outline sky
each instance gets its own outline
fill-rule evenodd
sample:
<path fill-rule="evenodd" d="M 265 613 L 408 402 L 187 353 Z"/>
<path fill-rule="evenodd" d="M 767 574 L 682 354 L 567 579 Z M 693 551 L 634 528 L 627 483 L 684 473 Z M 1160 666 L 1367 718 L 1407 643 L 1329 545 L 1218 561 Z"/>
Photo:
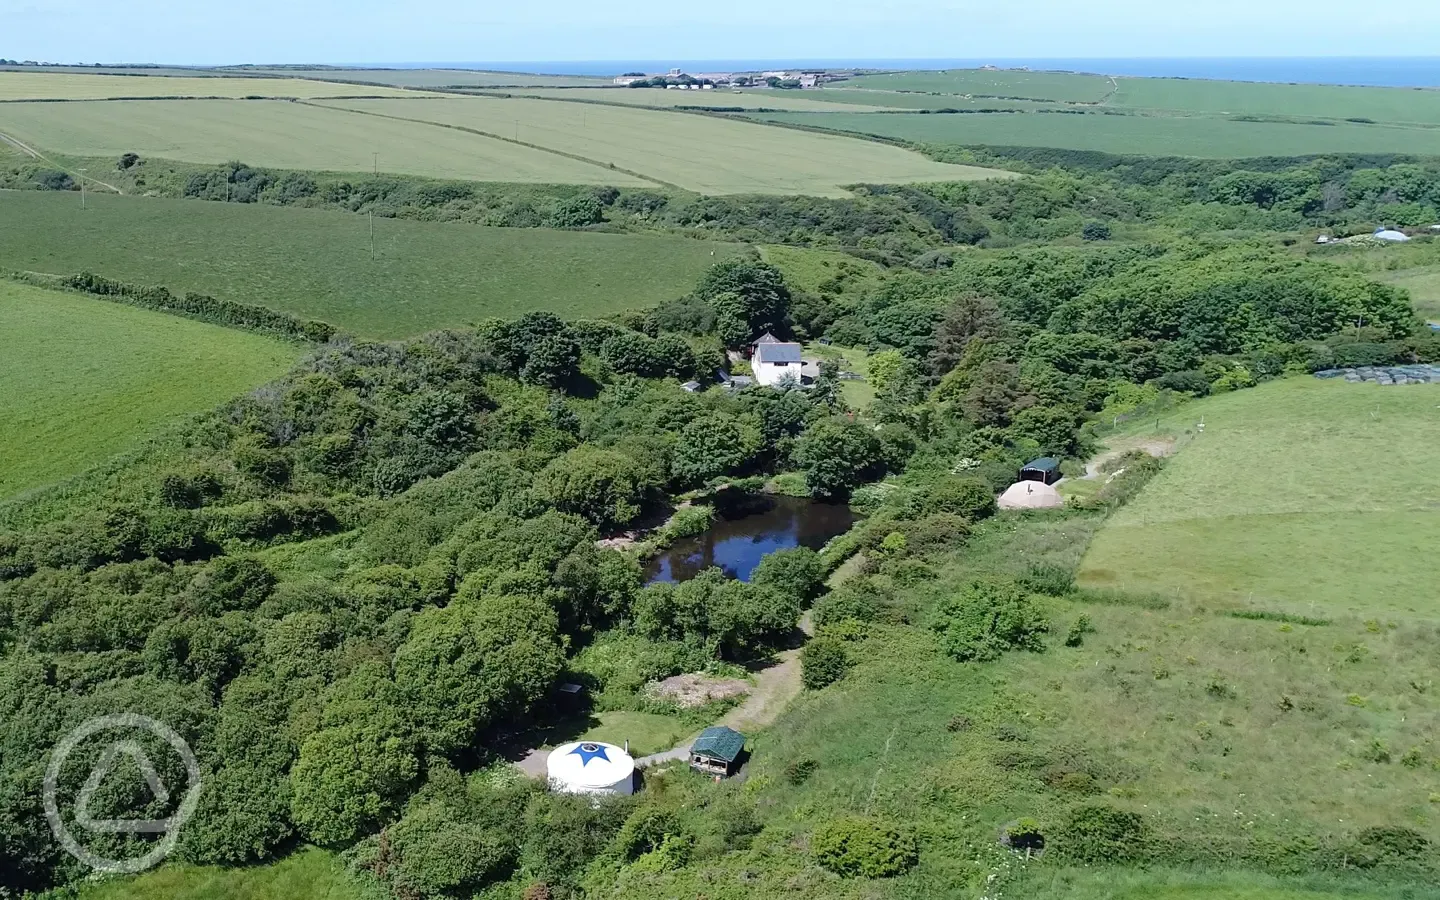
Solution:
<path fill-rule="evenodd" d="M 476 62 L 599 60 L 896 59 L 1206 57 L 1431 56 L 1440 51 L 1440 2 L 1388 3 L 1383 16 L 1356 15 L 1354 0 L 1209 0 L 1203 3 L 1156 0 L 1010 0 L 652 0 L 648 2 L 447 0 L 248 0 L 242 4 L 175 0 L 0 0 L 0 57 L 59 62 L 153 62 L 174 64 Z"/>

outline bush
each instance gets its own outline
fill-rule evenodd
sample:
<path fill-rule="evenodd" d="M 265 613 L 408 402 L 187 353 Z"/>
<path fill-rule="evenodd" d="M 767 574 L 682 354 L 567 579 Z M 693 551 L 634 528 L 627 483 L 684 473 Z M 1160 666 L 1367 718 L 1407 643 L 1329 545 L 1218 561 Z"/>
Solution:
<path fill-rule="evenodd" d="M 804 784 L 819 768 L 819 762 L 811 758 L 803 758 L 787 764 L 783 771 L 784 778 L 790 784 L 796 786 Z"/>
<path fill-rule="evenodd" d="M 825 574 L 817 552 L 805 547 L 799 547 L 770 553 L 763 558 L 752 574 L 750 584 L 771 587 L 805 603 L 814 599 L 822 590 Z"/>
<path fill-rule="evenodd" d="M 76 186 L 74 179 L 67 173 L 57 170 L 43 170 L 35 174 L 34 181 L 40 190 L 63 191 L 75 190 Z"/>
<path fill-rule="evenodd" d="M 1105 241 L 1110 239 L 1112 235 L 1111 227 L 1104 222 L 1093 221 L 1085 224 L 1082 230 L 1082 238 L 1087 241 Z"/>
<path fill-rule="evenodd" d="M 1074 574 L 1069 568 L 1052 564 L 1037 564 L 1031 566 L 1027 573 L 1018 580 L 1020 585 L 1033 592 L 1058 597 L 1062 597 L 1070 593 L 1074 586 Z"/>
<path fill-rule="evenodd" d="M 1050 628 L 1049 622 L 1027 592 L 1012 582 L 996 581 L 974 581 L 959 594 L 942 601 L 932 626 L 947 653 L 959 661 L 992 661 L 1006 651 L 1018 648 L 1041 653 L 1045 648 L 1043 636 Z"/>
<path fill-rule="evenodd" d="M 1142 851 L 1146 833 L 1144 820 L 1139 814 L 1099 804 L 1076 807 L 1068 814 L 1062 826 L 1053 836 L 1056 850 L 1068 859 L 1086 863 L 1112 863 L 1129 861 L 1138 857 Z"/>
<path fill-rule="evenodd" d="M 1354 864 L 1362 868 L 1369 868 L 1386 863 L 1409 862 L 1424 858 L 1431 849 L 1431 841 L 1409 827 L 1384 826 L 1365 829 L 1356 836 L 1350 855 Z"/>
<path fill-rule="evenodd" d="M 844 877 L 862 877 L 877 878 L 898 876 L 912 868 L 918 860 L 918 849 L 914 837 L 896 826 L 876 819 L 849 816 L 836 819 L 821 826 L 815 831 L 811 844 L 818 863 L 828 870 Z"/>
<path fill-rule="evenodd" d="M 1065 639 L 1065 646 L 1070 647 L 1078 647 L 1082 645 L 1086 634 L 1093 633 L 1095 629 L 1086 615 L 1080 615 L 1068 630 Z"/>
<path fill-rule="evenodd" d="M 825 636 L 818 636 L 806 644 L 801 653 L 802 679 L 806 689 L 819 690 L 841 679 L 849 669 L 852 664 L 843 642 L 836 638 Z"/>
<path fill-rule="evenodd" d="M 988 483 L 976 478 L 948 476 L 937 482 L 924 499 L 924 508 L 927 513 L 947 513 L 960 516 L 975 522 L 994 514 L 996 510 L 996 498 Z"/>
<path fill-rule="evenodd" d="M 1041 851 L 1045 848 L 1046 840 L 1039 822 L 1032 818 L 1027 817 L 1019 820 L 1005 829 L 1003 835 L 1003 841 L 1005 845 L 1016 851 L 1022 851 L 1028 854 Z"/>

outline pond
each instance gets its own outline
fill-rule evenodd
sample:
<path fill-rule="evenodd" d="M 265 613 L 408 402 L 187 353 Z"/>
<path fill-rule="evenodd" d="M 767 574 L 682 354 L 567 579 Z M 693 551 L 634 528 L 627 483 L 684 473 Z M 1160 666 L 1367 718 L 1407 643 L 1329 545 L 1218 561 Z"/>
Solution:
<path fill-rule="evenodd" d="M 719 566 L 728 576 L 747 582 L 764 556 L 775 551 L 803 546 L 818 550 L 833 538 L 848 531 L 858 517 L 848 506 L 780 496 L 744 496 L 741 501 L 717 504 L 717 521 L 706 533 L 678 541 L 667 550 L 647 562 L 646 583 L 687 581 L 711 566 Z"/>

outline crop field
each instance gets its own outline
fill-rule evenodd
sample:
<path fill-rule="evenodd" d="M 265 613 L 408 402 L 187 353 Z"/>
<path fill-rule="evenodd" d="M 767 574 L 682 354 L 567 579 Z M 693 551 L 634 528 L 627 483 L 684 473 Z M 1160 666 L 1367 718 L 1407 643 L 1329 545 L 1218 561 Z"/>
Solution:
<path fill-rule="evenodd" d="M 474 88 L 507 87 L 600 87 L 613 84 L 609 78 L 451 69 L 369 69 L 278 67 L 246 67 L 229 70 L 239 74 L 248 73 L 312 79 L 336 82 L 357 82 L 419 88 L 469 87 Z"/>
<path fill-rule="evenodd" d="M 1078 103 L 1100 103 L 1114 90 L 1114 82 L 1106 76 L 1044 72 L 972 70 L 882 73 L 857 77 L 842 83 L 854 87 L 880 90 L 1008 98 L 1049 100 Z"/>
<path fill-rule="evenodd" d="M 95 100 L 158 97 L 206 97 L 239 98 L 254 96 L 311 99 L 361 94 L 403 96 L 408 93 L 391 88 L 357 87 L 293 78 L 187 77 L 136 77 L 132 76 L 18 72 L 0 72 L 0 101 L 29 100 Z"/>
<path fill-rule="evenodd" d="M 1440 461 L 1440 387 L 1354 385 L 1304 377 L 1193 403 L 1160 424 L 1162 433 L 1205 425 L 1137 499 L 1118 513 L 1097 537 L 1083 563 L 1080 578 L 1088 584 L 1183 598 L 1212 608 L 1262 610 L 1314 616 L 1352 615 L 1365 619 L 1407 614 L 1440 620 L 1431 560 L 1440 535 L 1440 484 L 1429 474 Z"/>
<path fill-rule="evenodd" d="M 72 476 L 111 457 L 177 417 L 198 412 L 280 375 L 301 352 L 293 345 L 247 333 L 103 301 L 0 281 L 0 334 L 4 334 L 4 352 L 0 354 L 0 413 L 6 424 L 0 431 L 0 499 Z"/>
<path fill-rule="evenodd" d="M 36 147 L 70 156 L 115 157 L 130 151 L 144 156 L 216 164 L 239 158 L 249 164 L 294 169 L 345 172 L 369 172 L 378 165 L 383 172 L 480 181 L 630 185 L 647 184 L 643 180 L 582 161 L 452 129 L 418 128 L 414 124 L 282 101 L 180 100 L 70 103 L 0 104 L 0 130 Z"/>
<path fill-rule="evenodd" d="M 1239 121 L 1232 119 L 1195 117 L 1087 114 L 1004 114 L 944 115 L 836 113 L 756 114 L 757 119 L 882 136 L 915 142 L 974 145 L 1055 147 L 1116 153 L 1217 158 L 1240 158 L 1276 155 L 1297 156 L 1328 152 L 1440 154 L 1440 129 L 1346 123 L 1331 125 Z"/>
<path fill-rule="evenodd" d="M 553 89 L 525 89 L 519 95 L 552 100 L 590 101 L 631 106 L 666 108 L 685 106 L 736 107 L 749 110 L 768 109 L 820 112 L 843 111 L 862 112 L 878 110 L 880 105 L 867 105 L 862 102 L 827 102 L 819 99 L 820 91 L 799 92 L 772 90 L 747 90 L 739 92 L 729 90 L 689 91 L 652 89 L 604 88 L 557 88 Z M 877 93 L 881 97 L 899 96 L 881 94 Z"/>
<path fill-rule="evenodd" d="M 604 234 L 375 219 L 377 260 L 371 261 L 367 219 L 346 213 L 296 208 L 94 194 L 83 211 L 73 193 L 9 192 L 0 201 L 0 267 L 56 274 L 92 271 L 114 278 L 212 294 L 221 298 L 260 304 L 329 322 L 364 337 L 393 338 L 543 308 L 571 317 L 599 316 L 673 299 L 689 291 L 707 267 L 733 253 L 734 246 L 669 236 Z"/>
<path fill-rule="evenodd" d="M 958 181 L 1006 175 L 993 170 L 937 163 L 909 150 L 844 137 L 768 128 L 753 123 L 683 113 L 525 99 L 431 99 L 324 101 L 327 107 L 374 114 L 369 118 L 391 117 L 476 130 L 586 159 L 599 166 L 615 165 L 662 183 L 708 194 L 756 193 L 844 195 L 843 185 L 866 182 Z"/>
<path fill-rule="evenodd" d="M 1218 115 L 1256 114 L 1306 118 L 1367 118 L 1376 122 L 1398 124 L 1440 124 L 1440 90 L 1233 82 L 1197 80 L 1124 78 L 1111 104 L 1118 107 L 1167 110 L 1183 113 Z"/>

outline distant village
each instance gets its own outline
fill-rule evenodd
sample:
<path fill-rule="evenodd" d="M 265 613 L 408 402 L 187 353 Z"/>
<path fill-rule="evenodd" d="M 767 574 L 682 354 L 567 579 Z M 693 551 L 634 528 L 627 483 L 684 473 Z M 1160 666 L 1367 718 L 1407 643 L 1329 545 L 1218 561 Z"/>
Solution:
<path fill-rule="evenodd" d="M 632 72 L 615 77 L 614 85 L 636 88 L 661 88 L 673 90 L 705 90 L 749 88 L 816 89 L 827 83 L 847 79 L 852 73 L 815 70 L 795 71 L 772 71 L 749 73 L 688 73 L 674 67 L 666 73 L 658 74 Z"/>

